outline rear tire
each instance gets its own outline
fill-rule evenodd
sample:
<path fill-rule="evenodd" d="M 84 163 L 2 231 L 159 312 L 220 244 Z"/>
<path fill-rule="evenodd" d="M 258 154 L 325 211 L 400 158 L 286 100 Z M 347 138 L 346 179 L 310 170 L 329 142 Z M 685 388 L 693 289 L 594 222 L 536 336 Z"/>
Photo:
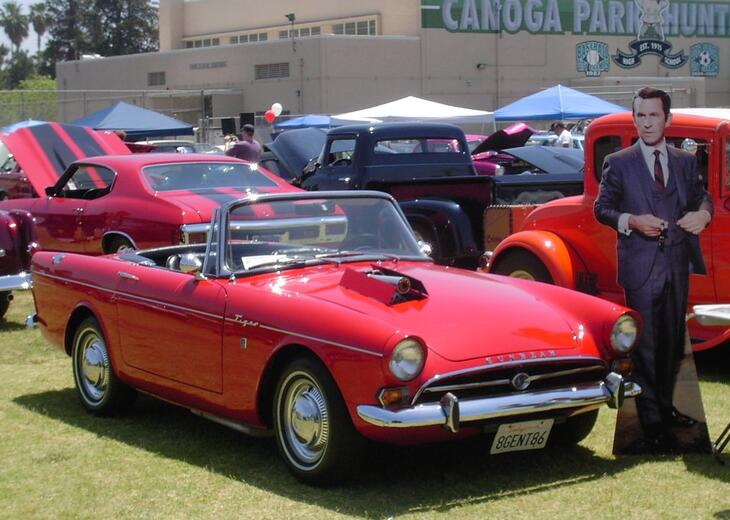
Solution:
<path fill-rule="evenodd" d="M 301 481 L 311 484 L 333 483 L 349 475 L 356 465 L 361 452 L 362 438 L 353 426 L 347 409 L 336 384 L 327 370 L 319 361 L 310 357 L 303 356 L 296 358 L 285 367 L 279 378 L 273 400 L 273 421 L 277 447 L 289 470 Z"/>
<path fill-rule="evenodd" d="M 554 281 L 547 267 L 534 255 L 526 251 L 514 251 L 508 253 L 505 257 L 501 259 L 495 268 L 494 273 L 531 281 L 536 281 L 545 283 L 554 284 Z"/>
<path fill-rule="evenodd" d="M 96 319 L 91 316 L 81 321 L 74 334 L 72 348 L 72 362 L 75 385 L 82 405 L 92 414 L 102 416 L 111 416 L 125 412 L 130 408 L 136 397 L 136 391 L 120 381 L 115 374 L 104 336 Z"/>
<path fill-rule="evenodd" d="M 127 239 L 123 237 L 113 237 L 109 242 L 106 247 L 104 252 L 105 254 L 116 253 L 121 253 L 129 249 L 134 249 L 132 243 Z"/>
<path fill-rule="evenodd" d="M 568 418 L 565 423 L 555 426 L 551 434 L 550 441 L 553 445 L 565 446 L 576 445 L 590 434 L 597 420 L 599 410 L 595 410 Z"/>

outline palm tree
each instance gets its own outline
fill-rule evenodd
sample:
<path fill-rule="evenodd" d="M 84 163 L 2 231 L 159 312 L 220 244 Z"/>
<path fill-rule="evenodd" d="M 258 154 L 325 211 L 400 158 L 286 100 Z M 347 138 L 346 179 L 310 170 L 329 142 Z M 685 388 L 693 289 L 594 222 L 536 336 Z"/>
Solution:
<path fill-rule="evenodd" d="M 46 32 L 52 20 L 47 10 L 47 7 L 45 3 L 41 2 L 41 3 L 32 4 L 30 7 L 30 11 L 29 18 L 32 25 L 33 29 L 37 36 L 37 51 L 40 52 L 41 48 L 41 38 Z"/>
<path fill-rule="evenodd" d="M 23 14 L 20 4 L 15 1 L 10 0 L 3 3 L 0 13 L 0 27 L 2 27 L 12 45 L 12 54 L 15 55 L 18 51 L 23 41 L 28 35 L 29 20 L 27 15 Z"/>

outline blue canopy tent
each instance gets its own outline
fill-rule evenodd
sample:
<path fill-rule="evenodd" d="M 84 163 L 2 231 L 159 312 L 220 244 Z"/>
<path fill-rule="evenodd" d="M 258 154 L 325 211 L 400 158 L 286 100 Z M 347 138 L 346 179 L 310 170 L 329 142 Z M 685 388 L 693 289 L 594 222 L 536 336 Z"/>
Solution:
<path fill-rule="evenodd" d="M 0 131 L 0 133 L 7 134 L 14 132 L 19 129 L 38 125 L 45 124 L 48 122 L 37 120 L 29 119 L 27 120 L 19 121 L 4 127 Z"/>
<path fill-rule="evenodd" d="M 557 85 L 526 97 L 500 108 L 493 113 L 495 121 L 553 120 L 576 120 L 592 118 L 612 113 L 628 111 L 626 108 L 596 97 L 561 85 Z"/>
<path fill-rule="evenodd" d="M 284 130 L 306 128 L 330 128 L 330 116 L 314 114 L 309 114 L 307 115 L 301 116 L 274 124 L 275 129 L 280 130 Z"/>
<path fill-rule="evenodd" d="M 157 112 L 122 102 L 118 102 L 112 106 L 73 121 L 73 124 L 92 127 L 97 130 L 124 130 L 129 138 L 136 139 L 158 136 L 192 135 L 194 133 L 192 125 Z"/>

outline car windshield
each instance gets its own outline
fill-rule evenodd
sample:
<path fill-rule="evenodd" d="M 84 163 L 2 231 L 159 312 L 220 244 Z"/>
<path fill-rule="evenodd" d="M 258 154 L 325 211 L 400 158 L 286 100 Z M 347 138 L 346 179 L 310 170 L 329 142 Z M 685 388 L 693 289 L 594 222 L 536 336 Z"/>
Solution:
<path fill-rule="evenodd" d="M 232 207 L 228 215 L 225 259 L 227 271 L 238 273 L 320 264 L 370 260 L 407 258 L 417 260 L 430 260 L 421 250 L 408 224 L 393 202 L 386 198 L 360 196 L 316 198 L 306 198 L 293 196 L 280 200 L 248 201 Z"/>
<path fill-rule="evenodd" d="M 204 162 L 189 163 L 175 163 L 147 166 L 142 169 L 143 178 L 153 191 L 195 190 L 227 187 L 244 188 L 275 187 L 277 184 L 260 172 L 255 164 Z"/>

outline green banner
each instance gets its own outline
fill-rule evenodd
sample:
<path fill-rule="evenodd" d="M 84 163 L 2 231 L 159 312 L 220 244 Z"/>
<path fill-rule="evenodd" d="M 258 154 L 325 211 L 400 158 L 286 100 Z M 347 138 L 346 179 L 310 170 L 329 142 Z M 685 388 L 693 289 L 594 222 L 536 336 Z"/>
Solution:
<path fill-rule="evenodd" d="M 422 27 L 446 29 L 451 32 L 519 33 L 524 31 L 535 34 L 560 34 L 646 37 L 650 35 L 661 38 L 676 37 L 730 38 L 730 4 L 726 2 L 655 0 L 421 0 L 422 18 Z"/>

